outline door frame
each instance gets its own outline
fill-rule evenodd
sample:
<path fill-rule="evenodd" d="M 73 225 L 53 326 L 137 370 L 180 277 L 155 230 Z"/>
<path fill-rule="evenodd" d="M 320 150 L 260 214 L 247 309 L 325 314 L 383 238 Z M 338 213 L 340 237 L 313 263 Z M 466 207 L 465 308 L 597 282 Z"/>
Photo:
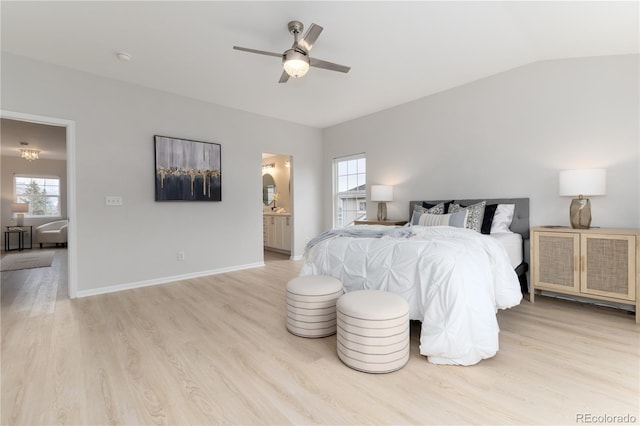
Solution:
<path fill-rule="evenodd" d="M 77 247 L 76 212 L 76 160 L 75 121 L 53 117 L 30 114 L 6 110 L 0 110 L 0 118 L 12 119 L 13 120 L 53 126 L 62 127 L 66 128 L 66 150 L 67 190 L 67 214 L 70 226 L 68 228 L 68 294 L 69 298 L 77 298 L 77 255 L 78 251 Z"/>

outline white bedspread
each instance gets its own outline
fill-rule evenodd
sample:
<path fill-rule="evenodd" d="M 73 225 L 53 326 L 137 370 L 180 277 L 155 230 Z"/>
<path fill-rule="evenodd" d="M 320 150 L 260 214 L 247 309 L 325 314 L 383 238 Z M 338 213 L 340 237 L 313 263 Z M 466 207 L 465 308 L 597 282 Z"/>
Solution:
<path fill-rule="evenodd" d="M 499 348 L 499 329 L 496 316 L 497 309 L 505 309 L 518 305 L 521 299 L 520 286 L 505 249 L 496 240 L 471 230 L 448 227 L 429 227 L 413 226 L 410 238 L 357 238 L 337 237 L 324 240 L 307 250 L 300 275 L 329 275 L 341 280 L 347 292 L 364 289 L 379 289 L 399 294 L 409 302 L 411 319 L 421 321 L 420 353 L 436 364 L 472 365 L 495 355 Z"/>

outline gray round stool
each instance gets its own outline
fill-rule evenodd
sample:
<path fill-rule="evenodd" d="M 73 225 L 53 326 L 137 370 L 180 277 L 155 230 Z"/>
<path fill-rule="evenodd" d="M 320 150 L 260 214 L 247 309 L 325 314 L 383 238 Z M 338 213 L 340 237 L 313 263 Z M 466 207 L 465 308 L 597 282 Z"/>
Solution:
<path fill-rule="evenodd" d="M 376 290 L 361 290 L 347 293 L 340 297 L 336 305 L 337 315 L 337 353 L 343 363 L 354 369 L 370 373 L 386 373 L 400 369 L 408 362 L 410 351 L 409 305 L 402 297 L 395 294 Z"/>
<path fill-rule="evenodd" d="M 298 336 L 312 338 L 329 336 L 336 333 L 336 302 L 343 293 L 343 286 L 340 280 L 329 276 L 310 275 L 294 278 L 288 282 L 286 290 L 287 316 L 287 328 L 289 332 Z"/>

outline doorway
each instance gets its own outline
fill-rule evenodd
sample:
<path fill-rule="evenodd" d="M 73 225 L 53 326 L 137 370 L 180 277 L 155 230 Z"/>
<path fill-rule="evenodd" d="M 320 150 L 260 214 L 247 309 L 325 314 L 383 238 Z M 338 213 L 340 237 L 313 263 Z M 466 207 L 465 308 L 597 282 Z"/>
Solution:
<path fill-rule="evenodd" d="M 66 215 L 69 220 L 68 232 L 67 239 L 68 243 L 67 256 L 67 268 L 68 272 L 67 293 L 69 298 L 77 298 L 77 251 L 75 219 L 76 217 L 76 180 L 75 157 L 75 122 L 65 119 L 21 113 L 12 111 L 2 110 L 0 113 L 0 118 L 48 126 L 63 127 L 65 131 L 66 165 Z M 2 199 L 7 200 L 6 194 Z"/>
<path fill-rule="evenodd" d="M 292 156 L 285 154 L 270 153 L 264 152 L 262 156 L 262 194 L 263 216 L 263 235 L 264 261 L 288 260 L 293 257 L 293 202 L 292 179 Z"/>

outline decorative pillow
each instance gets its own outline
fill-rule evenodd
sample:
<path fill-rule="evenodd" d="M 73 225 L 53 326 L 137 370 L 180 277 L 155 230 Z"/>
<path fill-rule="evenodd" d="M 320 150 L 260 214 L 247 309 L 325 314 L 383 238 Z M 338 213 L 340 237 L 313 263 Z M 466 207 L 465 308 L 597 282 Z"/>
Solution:
<path fill-rule="evenodd" d="M 449 226 L 461 228 L 464 228 L 467 222 L 468 210 L 462 210 L 455 213 L 449 214 L 435 214 L 423 213 L 419 218 L 417 225 L 426 226 Z"/>
<path fill-rule="evenodd" d="M 432 213 L 435 214 L 444 214 L 448 212 L 449 207 L 452 202 L 453 204 L 453 200 L 450 200 L 452 201 L 436 204 L 431 204 L 423 201 L 421 206 L 427 209 L 431 209 L 440 206 L 444 206 L 443 211 L 439 213 L 435 212 Z"/>
<path fill-rule="evenodd" d="M 483 201 L 476 204 L 471 205 L 467 207 L 463 207 L 456 203 L 452 203 L 449 207 L 449 213 L 454 213 L 463 210 L 468 210 L 469 213 L 467 217 L 466 228 L 472 229 L 480 233 L 481 231 L 486 203 L 486 201 Z"/>
<path fill-rule="evenodd" d="M 435 204 L 424 203 L 423 201 L 422 206 L 416 205 L 414 207 L 414 211 L 418 210 L 423 213 L 426 212 L 432 214 L 445 214 L 447 206 L 443 203 Z"/>
<path fill-rule="evenodd" d="M 430 208 L 427 208 L 417 205 L 414 206 L 414 210 L 412 216 L 411 224 L 417 226 L 420 215 L 425 213 L 434 214 L 444 214 L 445 212 L 444 207 L 444 203 L 440 203 Z"/>
<path fill-rule="evenodd" d="M 510 226 L 512 222 L 514 214 L 515 208 L 515 204 L 499 204 L 496 210 L 491 227 L 490 233 L 512 233 Z"/>
<path fill-rule="evenodd" d="M 489 204 L 485 206 L 484 216 L 482 221 L 481 234 L 490 234 L 492 225 L 494 218 L 495 213 L 498 206 L 498 204 Z"/>

